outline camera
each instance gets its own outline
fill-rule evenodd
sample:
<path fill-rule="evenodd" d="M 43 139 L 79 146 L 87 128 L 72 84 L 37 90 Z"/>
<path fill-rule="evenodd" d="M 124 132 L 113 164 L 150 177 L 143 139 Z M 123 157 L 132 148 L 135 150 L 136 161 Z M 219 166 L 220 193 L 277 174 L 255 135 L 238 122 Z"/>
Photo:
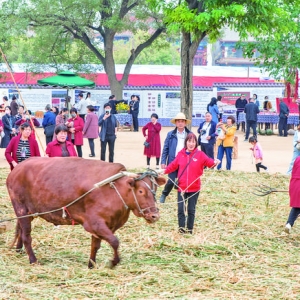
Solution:
<path fill-rule="evenodd" d="M 206 130 L 202 130 L 201 133 L 201 135 L 205 135 L 206 134 Z"/>
<path fill-rule="evenodd" d="M 110 113 L 109 109 L 108 111 L 107 109 L 105 112 L 106 115 L 109 115 Z"/>

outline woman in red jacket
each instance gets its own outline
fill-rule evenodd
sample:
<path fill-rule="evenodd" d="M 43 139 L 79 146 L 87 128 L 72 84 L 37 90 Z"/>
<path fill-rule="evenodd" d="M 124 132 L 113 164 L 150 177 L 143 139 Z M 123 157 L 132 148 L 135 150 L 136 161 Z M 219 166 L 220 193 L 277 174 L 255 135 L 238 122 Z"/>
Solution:
<path fill-rule="evenodd" d="M 159 163 L 161 151 L 160 134 L 161 128 L 161 124 L 157 121 L 158 119 L 158 115 L 154 112 L 151 116 L 151 122 L 148 122 L 142 129 L 143 134 L 149 144 L 149 147 L 144 147 L 144 155 L 146 155 L 147 159 L 147 168 L 150 168 L 150 161 L 151 157 L 155 157 L 156 159 L 156 169 L 159 169 Z"/>
<path fill-rule="evenodd" d="M 217 165 L 220 161 L 216 159 L 214 160 L 210 158 L 203 152 L 197 149 L 197 136 L 193 133 L 189 133 L 185 139 L 184 147 L 177 155 L 174 161 L 166 168 L 164 173 L 168 174 L 178 170 L 178 215 L 179 233 L 192 233 L 194 224 L 196 204 L 200 192 L 201 184 L 200 176 L 203 174 L 204 167 L 212 168 Z M 187 212 L 188 210 L 187 223 L 184 212 L 184 206 L 187 201 Z"/>
<path fill-rule="evenodd" d="M 291 210 L 289 215 L 288 220 L 285 226 L 285 231 L 286 233 L 290 233 L 295 221 L 298 217 L 300 214 L 300 157 L 297 157 L 294 163 L 291 176 L 289 188 L 290 204 Z"/>
<path fill-rule="evenodd" d="M 69 128 L 68 139 L 70 141 L 76 146 L 77 153 L 79 157 L 83 157 L 82 156 L 83 134 L 84 122 L 82 118 L 77 114 L 77 109 L 75 108 L 71 108 L 70 110 L 71 118 L 66 122 L 66 126 Z"/>
<path fill-rule="evenodd" d="M 6 159 L 10 165 L 11 170 L 15 167 L 20 163 L 30 157 L 36 156 L 40 156 L 39 148 L 36 140 L 30 137 L 32 130 L 29 123 L 24 122 L 20 127 L 20 134 L 12 138 L 6 149 L 5 154 Z"/>
<path fill-rule="evenodd" d="M 55 129 L 55 133 L 56 139 L 48 144 L 46 150 L 46 156 L 51 157 L 66 157 L 77 156 L 74 146 L 72 143 L 66 140 L 68 133 L 69 129 L 64 125 L 57 125 Z"/>

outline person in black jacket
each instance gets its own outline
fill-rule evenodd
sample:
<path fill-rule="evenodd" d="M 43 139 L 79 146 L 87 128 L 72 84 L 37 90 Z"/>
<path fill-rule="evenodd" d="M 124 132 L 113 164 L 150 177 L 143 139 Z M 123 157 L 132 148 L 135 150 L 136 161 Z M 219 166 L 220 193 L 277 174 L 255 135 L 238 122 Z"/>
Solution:
<path fill-rule="evenodd" d="M 260 112 L 258 106 L 254 103 L 254 99 L 250 97 L 249 102 L 245 107 L 244 111 L 246 115 L 246 133 L 245 140 L 243 141 L 248 141 L 249 136 L 250 132 L 250 128 L 252 128 L 253 132 L 253 136 L 256 137 L 257 135 L 257 129 L 256 131 L 257 125 L 257 114 Z"/>
<path fill-rule="evenodd" d="M 3 128 L 5 135 L 2 139 L 1 142 L 1 148 L 7 148 L 8 145 L 12 137 L 14 137 L 16 133 L 15 124 L 15 117 L 11 115 L 11 108 L 10 106 L 6 106 L 5 111 L 5 113 L 2 118 L 3 126 Z"/>
<path fill-rule="evenodd" d="M 244 111 L 245 107 L 246 106 L 248 102 L 247 103 L 246 97 L 247 96 L 243 95 L 241 97 L 236 100 L 235 104 L 236 110 L 237 108 L 236 114 L 237 130 L 239 130 L 240 123 L 239 120 L 239 114 Z M 242 131 L 245 132 L 245 124 L 246 123 L 242 122 Z"/>
<path fill-rule="evenodd" d="M 139 126 L 138 120 L 139 108 L 139 97 L 135 95 L 132 95 L 131 98 L 131 100 L 129 104 L 130 108 L 130 114 L 132 114 L 133 125 L 134 129 L 133 131 L 136 132 L 138 132 Z"/>
<path fill-rule="evenodd" d="M 279 133 L 279 136 L 283 136 L 285 137 L 288 135 L 287 130 L 287 122 L 289 113 L 289 109 L 287 105 L 283 102 L 283 98 L 278 99 L 280 100 L 279 109 L 280 109 L 279 118 L 279 125 L 278 129 Z"/>
<path fill-rule="evenodd" d="M 109 98 L 109 102 L 108 103 L 110 104 L 111 108 L 111 113 L 109 114 L 117 114 L 116 107 L 117 104 L 122 103 L 128 103 L 128 101 L 124 100 L 116 100 L 116 99 L 115 95 L 111 95 Z"/>

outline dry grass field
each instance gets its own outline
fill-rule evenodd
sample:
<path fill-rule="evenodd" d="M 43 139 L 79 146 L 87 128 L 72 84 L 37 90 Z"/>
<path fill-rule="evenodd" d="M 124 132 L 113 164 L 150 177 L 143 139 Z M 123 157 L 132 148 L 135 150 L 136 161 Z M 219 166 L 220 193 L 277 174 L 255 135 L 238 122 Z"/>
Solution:
<path fill-rule="evenodd" d="M 14 235 L 14 222 L 9 223 L 9 230 L 0 235 L 0 299 L 7 299 L 299 299 L 300 288 L 299 271 L 300 224 L 296 224 L 290 237 L 284 233 L 283 229 L 289 210 L 288 193 L 279 193 L 264 197 L 257 197 L 251 193 L 254 187 L 265 184 L 282 189 L 288 189 L 288 177 L 280 174 L 263 174 L 240 172 L 206 171 L 202 181 L 203 186 L 197 207 L 194 235 L 181 235 L 177 233 L 176 195 L 174 190 L 165 204 L 160 204 L 161 219 L 155 225 L 147 225 L 145 221 L 132 215 L 126 225 L 116 233 L 120 240 L 121 263 L 115 269 L 109 269 L 107 265 L 112 256 L 111 248 L 104 242 L 98 253 L 98 261 L 95 269 L 91 270 L 87 268 L 90 245 L 90 235 L 80 226 L 62 226 L 58 228 L 40 219 L 33 220 L 33 246 L 40 264 L 30 266 L 26 253 L 18 254 L 9 247 Z M 14 213 L 5 188 L 7 169 L 0 169 L 0 218 L 14 217 Z"/>

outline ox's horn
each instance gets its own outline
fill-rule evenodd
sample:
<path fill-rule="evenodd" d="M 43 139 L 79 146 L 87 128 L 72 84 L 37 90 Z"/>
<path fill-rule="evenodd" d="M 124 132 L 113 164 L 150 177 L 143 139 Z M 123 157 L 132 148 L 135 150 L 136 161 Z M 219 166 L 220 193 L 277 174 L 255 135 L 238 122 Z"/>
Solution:
<path fill-rule="evenodd" d="M 93 185 L 97 188 L 101 187 L 102 186 L 112 182 L 113 181 L 122 177 L 126 175 L 127 174 L 122 174 L 125 172 L 122 172 L 118 173 L 110 177 L 99 182 Z"/>
<path fill-rule="evenodd" d="M 123 176 L 127 176 L 131 178 L 137 178 L 139 175 L 138 174 L 125 171 L 121 172 L 125 175 Z"/>

